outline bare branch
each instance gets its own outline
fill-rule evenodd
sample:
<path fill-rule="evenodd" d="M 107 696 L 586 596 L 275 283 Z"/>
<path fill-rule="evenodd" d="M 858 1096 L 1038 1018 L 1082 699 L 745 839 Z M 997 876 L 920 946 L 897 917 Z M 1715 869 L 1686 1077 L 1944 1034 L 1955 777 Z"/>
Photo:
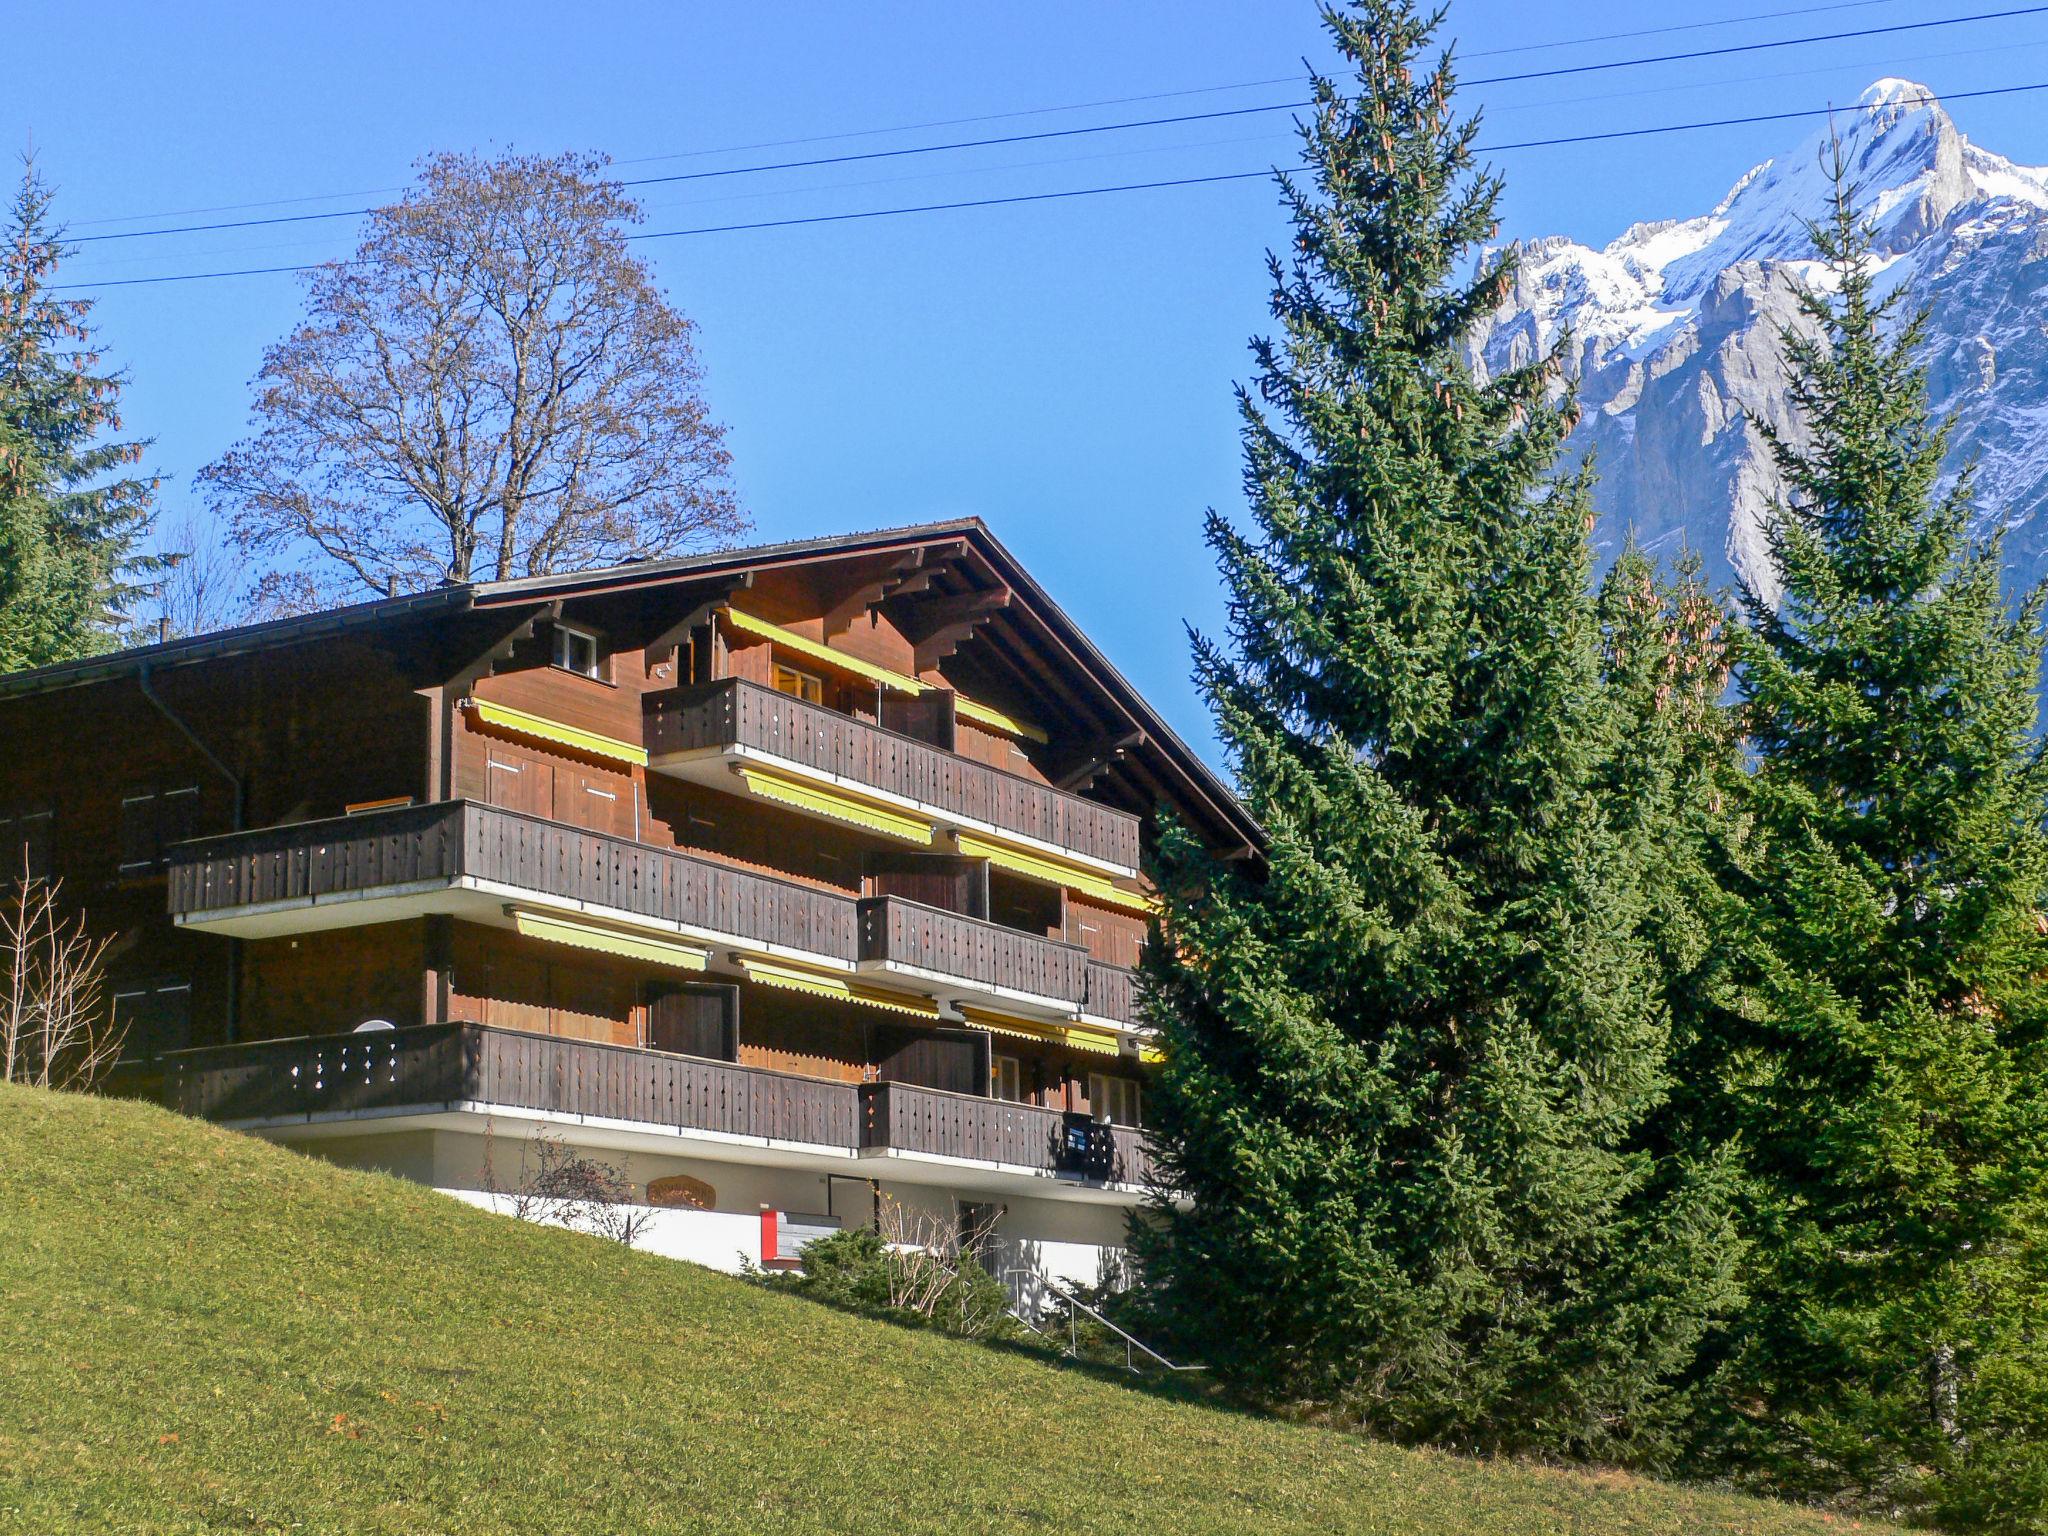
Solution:
<path fill-rule="evenodd" d="M 0 1081 L 57 1089 L 88 1088 L 118 1058 L 124 1031 L 109 1009 L 102 963 L 110 939 L 90 937 L 83 914 L 67 915 L 61 905 L 59 884 L 32 877 L 9 881 L 0 897 L 0 989 Z"/>
<path fill-rule="evenodd" d="M 255 435 L 237 444 L 199 476 L 244 552 L 296 561 L 261 582 L 254 603 L 265 611 L 457 580 L 552 573 L 725 543 L 749 526 L 731 490 L 724 432 L 705 408 L 691 322 L 670 306 L 625 244 L 622 228 L 642 215 L 597 156 L 479 158 L 445 153 L 421 161 L 418 185 L 398 204 L 376 211 L 352 262 L 323 266 L 308 277 L 306 319 L 268 352 L 256 381 Z"/>

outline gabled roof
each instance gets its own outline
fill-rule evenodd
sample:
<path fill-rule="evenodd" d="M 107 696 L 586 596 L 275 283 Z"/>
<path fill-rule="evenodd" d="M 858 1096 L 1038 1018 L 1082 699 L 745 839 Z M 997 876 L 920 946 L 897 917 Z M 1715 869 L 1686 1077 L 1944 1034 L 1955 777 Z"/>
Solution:
<path fill-rule="evenodd" d="M 1134 748 L 1148 759 L 1147 778 L 1169 787 L 1215 829 L 1255 850 L 1264 841 L 1256 822 L 1204 760 L 1169 726 L 977 516 L 880 530 L 721 550 L 560 575 L 465 583 L 163 642 L 0 676 L 0 701 L 283 647 L 344 633 L 372 633 L 446 616 L 652 587 L 762 568 L 880 553 L 944 542 L 962 541 L 1014 596 L 1037 649 L 1051 651 L 1095 684 L 1113 713 L 1128 722 Z"/>

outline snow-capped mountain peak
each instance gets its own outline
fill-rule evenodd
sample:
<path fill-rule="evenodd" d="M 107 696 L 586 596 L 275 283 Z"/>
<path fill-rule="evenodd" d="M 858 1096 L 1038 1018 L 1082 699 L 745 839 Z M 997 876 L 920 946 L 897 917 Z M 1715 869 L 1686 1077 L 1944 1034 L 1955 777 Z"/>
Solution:
<path fill-rule="evenodd" d="M 1559 235 L 1519 245 L 1517 278 L 1509 301 L 1473 341 L 1474 360 L 1487 369 L 1518 364 L 1551 347 L 1567 328 L 1584 411 L 1574 446 L 1599 453 L 1604 551 L 1611 554 L 1629 528 L 1653 547 L 1691 544 L 1718 577 L 1745 576 L 1769 593 L 1759 522 L 1780 489 L 1747 414 L 1787 426 L 1778 335 L 1798 319 L 1794 284 L 1827 282 L 1809 231 L 1830 212 L 1833 155 L 1840 152 L 1859 214 L 1873 225 L 1884 288 L 1904 287 L 1905 312 L 1928 307 L 1930 383 L 1939 407 L 1960 412 L 1956 463 L 1976 455 L 1981 514 L 2018 530 L 2008 545 L 2029 580 L 2048 567 L 2048 440 L 2033 440 L 2033 419 L 2048 423 L 2048 180 L 2048 169 L 2023 166 L 1967 142 L 1926 86 L 1886 77 L 1793 149 L 1743 173 L 1716 207 L 1701 215 L 1636 224 L 1600 250 Z"/>

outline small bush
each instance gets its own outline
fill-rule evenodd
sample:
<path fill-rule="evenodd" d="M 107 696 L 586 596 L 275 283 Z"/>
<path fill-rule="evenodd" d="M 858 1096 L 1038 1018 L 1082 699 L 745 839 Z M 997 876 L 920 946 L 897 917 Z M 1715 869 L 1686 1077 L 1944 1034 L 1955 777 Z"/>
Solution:
<path fill-rule="evenodd" d="M 881 1232 L 865 1227 L 840 1231 L 805 1245 L 801 1272 L 774 1276 L 750 1268 L 748 1272 L 761 1282 L 867 1315 L 971 1338 L 1007 1337 L 1018 1329 L 1004 1287 L 968 1252 L 949 1254 L 938 1248 L 891 1242 Z"/>

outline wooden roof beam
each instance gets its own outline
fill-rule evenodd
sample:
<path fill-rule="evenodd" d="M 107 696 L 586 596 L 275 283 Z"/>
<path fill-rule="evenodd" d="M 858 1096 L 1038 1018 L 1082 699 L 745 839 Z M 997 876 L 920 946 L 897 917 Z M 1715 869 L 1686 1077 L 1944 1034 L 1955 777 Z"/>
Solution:
<path fill-rule="evenodd" d="M 556 599 L 529 609 L 490 646 L 476 655 L 443 684 L 449 696 L 454 697 L 466 691 L 477 681 L 491 672 L 498 661 L 509 658 L 518 642 L 531 638 L 539 623 L 559 619 L 564 601 Z"/>
<path fill-rule="evenodd" d="M 1110 767 L 1124 760 L 1128 751 L 1149 745 L 1149 738 L 1143 731 L 1133 730 L 1099 738 L 1083 746 L 1070 763 L 1051 776 L 1054 787 L 1072 793 L 1083 793 Z"/>
<path fill-rule="evenodd" d="M 925 569 L 928 550 L 921 547 L 899 556 L 876 578 L 858 585 L 845 597 L 828 609 L 823 618 L 822 634 L 825 641 L 846 632 L 858 618 L 915 581 L 914 590 L 921 591 L 928 586 L 935 572 Z"/>
<path fill-rule="evenodd" d="M 1013 599 L 1008 586 L 945 597 L 926 598 L 902 610 L 904 626 L 913 639 L 916 670 L 921 674 L 952 654 Z"/>
<path fill-rule="evenodd" d="M 649 641 L 644 651 L 645 664 L 649 670 L 674 657 L 680 645 L 694 629 L 707 623 L 713 611 L 726 603 L 735 592 L 749 588 L 753 585 L 754 573 L 746 570 L 729 577 L 707 590 L 700 587 L 693 590 L 706 592 L 702 599 L 676 622 L 670 624 Z"/>

